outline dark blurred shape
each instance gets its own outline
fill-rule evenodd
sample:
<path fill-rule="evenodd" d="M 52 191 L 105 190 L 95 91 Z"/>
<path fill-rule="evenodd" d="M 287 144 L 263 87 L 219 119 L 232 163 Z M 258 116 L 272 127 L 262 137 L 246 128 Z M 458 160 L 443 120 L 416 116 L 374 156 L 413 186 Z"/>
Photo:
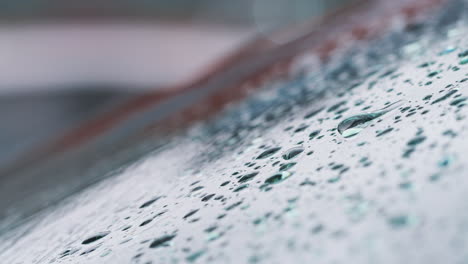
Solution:
<path fill-rule="evenodd" d="M 102 19 L 116 18 L 121 19 L 136 19 L 167 20 L 176 22 L 198 20 L 212 23 L 235 24 L 250 24 L 253 19 L 251 9 L 260 6 L 266 11 L 275 10 L 275 7 L 281 7 L 282 13 L 270 13 L 276 16 L 289 16 L 293 15 L 297 18 L 307 19 L 314 15 L 321 14 L 324 10 L 352 0 L 243 0 L 170 0 L 157 0 L 153 1 L 143 0 L 90 0 L 74 1 L 52 0 L 5 0 L 0 3 L 0 18 L 4 20 L 12 20 L 17 21 L 35 19 L 49 20 L 64 19 L 81 19 L 85 18 Z"/>
<path fill-rule="evenodd" d="M 38 146 L 45 144 L 53 138 L 59 136 L 67 131 L 67 129 L 75 127 L 82 122 L 99 114 L 125 99 L 129 99 L 132 95 L 122 92 L 117 92 L 110 89 L 99 89 L 93 90 L 91 86 L 84 89 L 64 89 L 65 91 L 60 91 L 45 93 L 39 93 L 8 95 L 0 97 L 0 119 L 2 123 L 0 135 L 0 143 L 2 147 L 0 150 L 0 166 L 19 158 L 26 151 Z"/>

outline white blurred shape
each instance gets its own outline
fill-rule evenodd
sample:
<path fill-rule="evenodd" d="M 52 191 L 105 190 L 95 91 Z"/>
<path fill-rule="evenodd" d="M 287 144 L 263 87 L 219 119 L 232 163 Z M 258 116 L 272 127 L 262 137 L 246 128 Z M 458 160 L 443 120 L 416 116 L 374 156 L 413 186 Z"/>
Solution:
<path fill-rule="evenodd" d="M 65 86 L 70 86 L 96 84 L 113 85 L 130 89 L 154 89 L 186 83 L 205 71 L 212 64 L 242 44 L 252 35 L 250 31 L 242 28 L 218 27 L 210 25 L 170 24 L 123 24 L 48 24 L 26 25 L 4 25 L 0 27 L 0 93 L 19 92 L 27 92 L 33 89 L 61 89 Z"/>

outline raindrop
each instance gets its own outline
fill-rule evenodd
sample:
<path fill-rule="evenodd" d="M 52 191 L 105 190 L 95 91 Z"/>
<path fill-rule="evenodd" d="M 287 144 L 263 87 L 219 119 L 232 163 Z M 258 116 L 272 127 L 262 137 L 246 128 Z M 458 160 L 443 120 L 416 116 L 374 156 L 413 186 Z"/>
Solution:
<path fill-rule="evenodd" d="M 313 139 L 320 134 L 321 130 L 319 129 L 320 130 L 316 130 L 310 133 L 309 136 L 310 139 Z"/>
<path fill-rule="evenodd" d="M 399 215 L 391 217 L 388 219 L 388 223 L 392 228 L 396 229 L 399 229 L 407 226 L 413 222 L 411 218 L 409 216 L 405 215 Z"/>
<path fill-rule="evenodd" d="M 295 147 L 286 151 L 282 156 L 285 160 L 289 160 L 294 158 L 303 152 L 305 150 L 301 147 Z"/>
<path fill-rule="evenodd" d="M 362 131 L 367 126 L 369 122 L 397 108 L 402 105 L 403 101 L 398 101 L 382 109 L 372 113 L 359 114 L 351 117 L 347 118 L 340 122 L 337 128 L 339 132 L 343 137 L 348 138 L 356 135 Z"/>
<path fill-rule="evenodd" d="M 175 238 L 177 236 L 173 235 L 166 235 L 164 236 L 163 236 L 154 240 L 153 241 L 150 245 L 149 247 L 152 248 L 156 248 L 164 245 L 168 242 Z"/>
<path fill-rule="evenodd" d="M 148 219 L 144 221 L 140 224 L 140 226 L 144 226 L 150 223 L 150 221 L 151 223 L 153 219 L 151 218 L 149 219 Z"/>
<path fill-rule="evenodd" d="M 280 166 L 279 171 L 285 171 L 291 168 L 297 164 L 296 162 L 292 162 L 290 163 L 284 164 Z"/>
<path fill-rule="evenodd" d="M 157 197 L 155 198 L 154 198 L 144 203 L 140 206 L 140 208 L 144 208 L 149 206 L 161 198 L 162 197 Z"/>
<path fill-rule="evenodd" d="M 462 103 L 466 101 L 468 98 L 468 97 L 460 97 L 462 98 L 458 98 L 454 100 L 450 103 L 450 105 L 455 106 L 463 105 Z"/>
<path fill-rule="evenodd" d="M 111 232 L 107 231 L 104 231 L 106 232 L 102 232 L 90 237 L 86 239 L 81 243 L 84 245 L 89 244 L 101 239 L 106 236 Z"/>
<path fill-rule="evenodd" d="M 394 128 L 388 128 L 384 130 L 377 133 L 376 137 L 379 137 L 384 135 L 394 130 L 392 129 Z"/>
<path fill-rule="evenodd" d="M 233 190 L 233 192 L 238 192 L 242 190 L 247 188 L 249 185 L 248 184 L 244 184 L 240 186 Z"/>
<path fill-rule="evenodd" d="M 240 178 L 238 182 L 240 183 L 244 183 L 251 180 L 257 175 L 258 175 L 258 172 L 252 172 L 254 173 L 250 173 L 245 175 Z"/>
<path fill-rule="evenodd" d="M 258 159 L 263 159 L 269 157 L 273 155 L 281 149 L 281 147 L 274 147 L 276 148 L 271 148 L 261 153 L 257 158 Z"/>
<path fill-rule="evenodd" d="M 286 171 L 282 171 L 284 172 L 278 173 L 270 177 L 265 180 L 265 184 L 276 184 L 281 182 L 288 178 L 293 174 L 291 173 Z"/>
<path fill-rule="evenodd" d="M 186 219 L 193 215 L 200 210 L 198 209 L 194 209 L 196 210 L 193 210 L 186 214 L 183 218 L 184 219 Z"/>
<path fill-rule="evenodd" d="M 194 262 L 200 257 L 205 254 L 205 250 L 201 250 L 196 252 L 195 252 L 189 255 L 186 259 L 188 262 Z"/>
<path fill-rule="evenodd" d="M 425 141 L 426 139 L 426 137 L 424 136 L 418 136 L 414 138 L 409 141 L 408 141 L 407 145 L 410 146 L 415 146 Z"/>
<path fill-rule="evenodd" d="M 211 198 L 215 196 L 215 194 L 209 194 L 211 195 L 207 195 L 202 198 L 202 201 L 205 202 L 209 201 Z"/>
<path fill-rule="evenodd" d="M 433 101 L 431 104 L 435 104 L 445 100 L 457 92 L 459 91 L 455 89 L 454 89 L 452 90 L 451 90 L 441 97 Z"/>

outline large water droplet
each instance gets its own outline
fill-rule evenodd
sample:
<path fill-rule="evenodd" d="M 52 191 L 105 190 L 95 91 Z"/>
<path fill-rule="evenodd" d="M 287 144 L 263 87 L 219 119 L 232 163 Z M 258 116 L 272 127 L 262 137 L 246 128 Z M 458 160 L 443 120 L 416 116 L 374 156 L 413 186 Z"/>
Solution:
<path fill-rule="evenodd" d="M 392 104 L 391 104 L 384 108 L 372 113 L 368 113 L 360 114 L 347 118 L 340 122 L 337 128 L 339 133 L 344 137 L 347 138 L 354 136 L 361 132 L 365 128 L 366 128 L 369 122 L 395 109 L 399 107 L 403 104 L 403 101 L 398 101 Z"/>
<path fill-rule="evenodd" d="M 273 155 L 281 149 L 281 147 L 273 147 L 275 148 L 271 148 L 261 153 L 257 158 L 258 159 L 263 159 L 269 157 Z"/>

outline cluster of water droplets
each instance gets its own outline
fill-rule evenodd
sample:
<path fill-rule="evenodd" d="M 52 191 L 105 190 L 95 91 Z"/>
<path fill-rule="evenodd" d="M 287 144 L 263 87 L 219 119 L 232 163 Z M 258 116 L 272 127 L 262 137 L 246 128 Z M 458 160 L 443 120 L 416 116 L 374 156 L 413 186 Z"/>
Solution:
<path fill-rule="evenodd" d="M 47 210 L 28 223 L 3 236 L 0 242 L 0 258 L 7 263 L 306 263 L 462 263 L 467 260 L 468 211 L 464 201 L 468 190 L 467 166 L 463 159 L 468 149 L 467 108 L 468 91 L 468 23 L 462 15 L 465 8 L 461 1 L 454 1 L 460 11 L 448 11 L 427 25 L 417 25 L 393 32 L 387 36 L 363 47 L 356 47 L 318 68 L 303 66 L 291 78 L 272 81 L 261 91 L 242 103 L 227 109 L 218 119 L 194 127 L 183 136 L 178 137 L 167 147 L 145 157 L 120 173 Z"/>

